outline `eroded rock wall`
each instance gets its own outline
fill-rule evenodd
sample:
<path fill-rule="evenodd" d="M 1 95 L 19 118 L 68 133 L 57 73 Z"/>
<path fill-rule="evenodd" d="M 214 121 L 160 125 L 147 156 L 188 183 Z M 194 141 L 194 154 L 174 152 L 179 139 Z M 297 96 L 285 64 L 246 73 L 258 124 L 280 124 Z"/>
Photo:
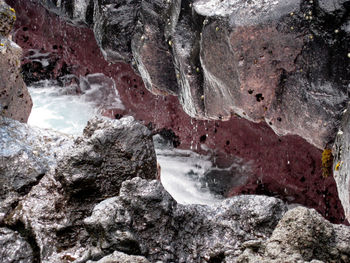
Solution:
<path fill-rule="evenodd" d="M 350 5 L 348 1 L 335 1 L 331 3 L 324 1 L 252 1 L 248 3 L 239 0 L 181 1 L 112 1 L 102 2 L 94 0 L 94 32 L 98 43 L 106 59 L 112 62 L 122 61 L 133 64 L 139 71 L 147 89 L 156 94 L 168 94 L 177 95 L 182 106 L 186 113 L 195 118 L 206 119 L 227 120 L 235 114 L 254 122 L 264 121 L 279 135 L 294 134 L 302 137 L 315 146 L 322 149 L 333 143 L 339 124 L 339 120 L 348 98 L 349 72 L 349 33 L 346 29 Z M 71 10 L 80 9 L 88 4 L 88 1 L 74 1 L 68 12 L 62 3 L 58 8 L 74 20 Z"/>
<path fill-rule="evenodd" d="M 281 197 L 286 201 L 293 203 L 300 203 L 314 208 L 333 222 L 344 222 L 343 211 L 338 197 L 335 183 L 333 177 L 323 178 L 321 168 L 321 156 L 322 152 L 298 136 L 289 136 L 279 137 L 264 123 L 254 123 L 234 115 L 229 121 L 202 121 L 190 117 L 183 111 L 176 96 L 155 96 L 145 89 L 142 79 L 128 66 L 122 63 L 110 64 L 106 62 L 97 45 L 92 31 L 87 28 L 71 26 L 33 2 L 22 0 L 14 1 L 10 0 L 11 4 L 17 9 L 18 16 L 15 39 L 25 50 L 25 58 L 22 62 L 25 78 L 28 82 L 48 78 L 56 78 L 64 84 L 64 74 L 84 75 L 98 72 L 114 79 L 125 110 L 109 110 L 104 113 L 113 118 L 119 118 L 124 115 L 131 115 L 143 122 L 155 132 L 162 131 L 173 139 L 176 146 L 186 149 L 191 148 L 195 150 L 213 155 L 214 165 L 221 167 L 229 167 L 239 158 L 242 164 L 246 163 L 252 168 L 249 173 L 244 174 L 244 186 L 230 183 L 236 175 L 233 170 L 219 180 L 220 176 L 211 178 L 229 190 L 225 191 L 225 195 L 236 195 L 242 193 L 255 193 Z M 180 60 L 175 62 L 179 70 L 186 71 L 186 63 L 181 60 L 189 60 L 191 52 L 199 52 L 199 42 L 195 39 L 201 37 L 196 27 L 203 27 L 203 18 L 191 18 L 191 22 L 187 22 L 188 16 L 179 14 L 178 26 L 183 25 L 187 30 L 177 31 L 177 37 L 183 39 L 184 46 L 188 53 L 181 53 L 183 57 L 177 56 Z M 43 65 L 34 57 L 38 54 L 45 55 L 44 59 L 53 58 L 48 66 Z M 199 75 L 192 74 L 189 83 L 202 81 Z M 183 95 L 193 99 L 198 97 L 190 94 L 193 90 L 185 89 Z M 192 13 L 192 6 L 186 5 L 182 11 Z M 173 48 L 183 48 L 179 41 L 174 41 Z M 200 99 L 192 103 L 204 103 Z"/>

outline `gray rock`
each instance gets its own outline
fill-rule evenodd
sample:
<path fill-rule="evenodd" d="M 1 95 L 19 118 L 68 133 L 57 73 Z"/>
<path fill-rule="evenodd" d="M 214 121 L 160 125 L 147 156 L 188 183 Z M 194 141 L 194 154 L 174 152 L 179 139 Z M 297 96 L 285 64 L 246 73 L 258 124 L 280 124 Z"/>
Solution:
<path fill-rule="evenodd" d="M 143 79 L 147 89 L 156 94 L 166 94 L 177 95 L 178 88 L 171 50 L 172 43 L 171 39 L 171 35 L 176 25 L 181 6 L 181 0 L 171 1 L 156 0 L 158 1 L 143 0 L 140 9 L 140 16 L 136 32 L 133 37 L 132 46 L 132 53 L 139 71 Z"/>
<path fill-rule="evenodd" d="M 7 228 L 0 228 L 0 259 L 2 263 L 30 263 L 34 262 L 33 254 L 32 249 L 28 243 L 18 233 Z"/>
<path fill-rule="evenodd" d="M 333 153 L 334 157 L 333 166 L 333 173 L 335 181 L 337 185 L 338 195 L 344 209 L 345 216 L 349 222 L 350 220 L 350 108 L 348 103 L 348 109 L 344 110 L 344 114 L 341 127 L 338 132 L 335 143 L 333 147 Z"/>
<path fill-rule="evenodd" d="M 319 6 L 323 9 L 328 12 L 333 12 L 338 9 L 341 9 L 346 2 L 349 2 L 346 0 L 319 0 Z"/>
<path fill-rule="evenodd" d="M 63 17 L 68 20 L 74 24 L 79 25 L 84 25 L 91 26 L 94 7 L 94 3 L 93 0 L 45 0 L 43 1 L 39 1 L 44 7 L 53 12 Z"/>
<path fill-rule="evenodd" d="M 140 176 L 144 178 L 155 178 L 157 170 L 156 165 L 156 159 L 151 134 L 146 127 L 134 121 L 132 117 L 119 120 L 92 119 L 85 128 L 83 136 L 76 138 L 73 145 L 63 155 L 58 157 L 57 166 L 53 166 L 35 186 L 31 190 L 6 219 L 5 223 L 14 226 L 20 222 L 24 225 L 26 229 L 30 229 L 39 249 L 42 262 L 64 262 L 69 259 L 83 258 L 87 252 L 86 247 L 89 237 L 83 226 L 82 221 L 85 217 L 89 216 L 94 205 L 99 202 L 109 197 L 118 195 L 121 182 L 136 176 Z"/>
<path fill-rule="evenodd" d="M 97 261 L 87 261 L 87 263 L 95 263 L 93 262 L 100 263 L 149 263 L 149 261 L 145 258 L 141 256 L 137 256 L 129 255 L 126 254 L 121 252 L 115 251 L 114 253 L 103 258 Z"/>
<path fill-rule="evenodd" d="M 56 163 L 56 158 L 69 148 L 72 143 L 71 139 L 67 136 L 59 133 L 47 130 L 41 130 L 36 128 L 32 128 L 27 125 L 11 119 L 0 117 L 0 208 L 0 224 L 21 198 L 27 194 L 33 186 L 37 184 L 44 175 L 49 171 L 50 167 L 54 167 Z"/>
<path fill-rule="evenodd" d="M 256 196 L 239 196 L 224 201 L 219 205 L 212 206 L 192 205 L 179 205 L 174 200 L 164 189 L 158 181 L 147 181 L 140 178 L 135 178 L 123 183 L 119 196 L 108 199 L 95 206 L 91 216 L 84 220 L 89 233 L 93 238 L 91 243 L 96 245 L 91 250 L 92 257 L 98 257 L 116 250 L 135 255 L 144 255 L 152 262 L 160 261 L 165 262 L 197 262 L 212 261 L 218 258 L 224 258 L 230 255 L 237 255 L 243 242 L 258 239 L 267 239 L 287 208 L 282 201 L 272 197 Z"/>
<path fill-rule="evenodd" d="M 313 262 L 311 263 L 322 262 L 349 262 L 350 258 L 350 231 L 349 227 L 342 225 L 335 225 L 328 222 L 319 214 L 313 209 L 309 209 L 302 207 L 298 207 L 290 210 L 286 213 L 278 224 L 272 235 L 266 242 L 256 243 L 249 242 L 244 244 L 246 248 L 243 253 L 239 257 L 237 262 L 242 263 L 255 263 L 259 262 L 264 263 L 296 262 L 300 263 Z"/>
<path fill-rule="evenodd" d="M 93 22 L 94 24 L 93 28 L 96 40 L 106 60 L 113 62 L 123 61 L 130 64 L 132 58 L 131 45 L 131 41 L 137 24 L 139 11 L 141 4 L 141 0 L 110 0 L 104 1 L 98 0 L 94 0 L 94 9 Z"/>

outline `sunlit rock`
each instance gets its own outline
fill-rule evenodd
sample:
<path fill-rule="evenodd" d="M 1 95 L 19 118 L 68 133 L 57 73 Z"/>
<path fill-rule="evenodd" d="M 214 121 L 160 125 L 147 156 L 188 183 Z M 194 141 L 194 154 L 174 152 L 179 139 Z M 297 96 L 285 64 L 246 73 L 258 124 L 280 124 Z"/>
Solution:
<path fill-rule="evenodd" d="M 17 44 L 13 42 L 10 34 L 16 19 L 16 11 L 3 1 L 0 1 L 0 116 L 8 117 L 22 122 L 26 122 L 31 111 L 32 103 L 30 96 L 20 74 L 20 62 L 22 55 L 22 49 Z"/>
<path fill-rule="evenodd" d="M 341 202 L 344 209 L 346 218 L 350 221 L 350 109 L 348 105 L 348 108 L 343 112 L 344 114 L 341 127 L 337 134 L 336 141 L 333 148 L 334 161 L 333 162 L 333 171 L 335 180 L 337 185 L 338 193 Z"/>

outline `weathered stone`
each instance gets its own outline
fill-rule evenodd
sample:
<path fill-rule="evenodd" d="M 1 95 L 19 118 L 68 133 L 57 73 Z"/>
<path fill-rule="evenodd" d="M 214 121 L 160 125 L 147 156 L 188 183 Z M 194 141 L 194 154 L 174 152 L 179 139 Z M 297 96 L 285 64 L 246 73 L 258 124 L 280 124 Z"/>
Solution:
<path fill-rule="evenodd" d="M 172 35 L 173 47 L 172 49 L 174 57 L 174 61 L 179 85 L 178 97 L 185 112 L 191 116 L 198 118 L 205 116 L 204 111 L 203 81 L 203 77 L 200 71 L 200 60 L 199 56 L 200 48 L 200 34 L 204 18 L 201 17 L 195 13 L 193 13 L 190 1 L 182 1 L 181 12 L 175 30 Z"/>
<path fill-rule="evenodd" d="M 2 263 L 30 263 L 34 262 L 33 254 L 32 249 L 28 243 L 18 233 L 7 228 L 0 228 L 0 258 Z"/>
<path fill-rule="evenodd" d="M 298 207 L 287 212 L 278 224 L 271 237 L 265 242 L 248 242 L 242 245 L 246 248 L 236 261 L 228 261 L 228 262 L 251 263 L 265 263 L 296 262 L 300 263 L 313 262 L 348 262 L 350 259 L 349 255 L 350 247 L 350 231 L 349 227 L 342 225 L 333 225 L 327 221 L 313 209 L 309 209 L 302 207 Z"/>
<path fill-rule="evenodd" d="M 132 58 L 131 47 L 131 40 L 133 36 L 138 19 L 138 15 L 141 3 L 141 0 L 109 0 L 105 1 L 99 0 L 94 0 L 94 14 L 93 19 L 94 24 L 93 28 L 97 42 L 105 58 L 109 61 L 114 62 L 123 61 L 130 64 Z"/>
<path fill-rule="evenodd" d="M 16 14 L 15 10 L 8 5 L 2 0 L 0 2 L 0 36 L 5 37 L 9 36 L 9 35 L 13 28 L 14 24 L 16 20 Z"/>
<path fill-rule="evenodd" d="M 274 198 L 261 196 L 241 196 L 228 199 L 217 205 L 210 206 L 192 205 L 180 205 L 175 202 L 158 181 L 147 181 L 140 178 L 135 178 L 123 183 L 119 196 L 108 199 L 95 206 L 91 216 L 84 221 L 91 236 L 93 235 L 92 244 L 96 244 L 90 253 L 94 257 L 110 253 L 115 250 L 122 251 L 129 254 L 144 255 L 152 262 L 160 261 L 167 262 L 194 262 L 213 261 L 218 258 L 224 258 L 229 255 L 238 255 L 240 246 L 243 242 L 254 239 L 265 239 L 269 237 L 273 229 L 286 210 L 285 205 L 279 200 Z"/>
<path fill-rule="evenodd" d="M 89 237 L 82 224 L 82 220 L 89 215 L 94 205 L 107 197 L 118 195 L 121 182 L 136 176 L 147 178 L 155 178 L 157 172 L 155 154 L 151 135 L 147 128 L 135 122 L 131 116 L 117 121 L 94 119 L 89 122 L 82 137 L 78 137 L 70 149 L 63 155 L 58 157 L 57 166 L 52 166 L 51 169 L 29 193 L 5 220 L 6 224 L 15 225 L 22 221 L 26 229 L 30 229 L 40 250 L 41 262 L 63 262 L 68 258 L 85 257 L 87 252 L 85 248 Z"/>
<path fill-rule="evenodd" d="M 22 55 L 22 50 L 18 45 L 11 41 L 9 34 L 11 31 L 16 19 L 15 10 L 2 1 L 0 3 L 0 116 L 3 116 L 18 120 L 22 122 L 26 122 L 29 116 L 32 106 L 32 102 L 29 94 L 20 74 L 20 62 Z"/>
<path fill-rule="evenodd" d="M 301 4 L 296 1 L 253 1 L 247 5 L 242 1 L 214 1 L 196 1 L 193 6 L 199 14 L 207 16 L 201 40 L 201 62 L 204 78 L 204 101 L 206 118 L 227 119 L 234 113 L 254 122 L 265 120 L 278 135 L 297 134 L 321 149 L 334 140 L 340 114 L 348 98 L 347 93 L 349 62 L 346 57 L 348 36 L 339 39 L 331 28 L 326 24 L 328 19 L 337 20 L 340 16 L 325 15 L 311 4 Z M 339 62 L 346 67 L 341 68 Z"/>
<path fill-rule="evenodd" d="M 92 23 L 93 12 L 94 8 L 94 4 L 93 0 L 46 0 L 42 1 L 39 1 L 44 7 L 53 12 L 58 14 L 75 24 L 80 25 L 84 24 L 90 26 Z"/>
<path fill-rule="evenodd" d="M 38 184 L 40 180 L 56 163 L 56 157 L 62 154 L 72 143 L 68 136 L 51 131 L 42 131 L 35 128 L 31 128 L 26 125 L 14 120 L 0 117 L 0 208 L 0 223 L 3 223 L 4 218 L 31 189 L 34 185 Z"/>
<path fill-rule="evenodd" d="M 348 108 L 344 112 L 342 124 L 337 134 L 336 140 L 333 149 L 334 160 L 333 163 L 333 172 L 335 180 L 337 185 L 338 193 L 340 199 L 345 213 L 346 218 L 350 221 L 350 108 L 348 103 Z"/>
<path fill-rule="evenodd" d="M 245 119 L 234 116 L 228 121 L 223 122 L 213 120 L 209 121 L 194 119 L 183 111 L 184 104 L 179 105 L 178 100 L 175 96 L 155 96 L 144 87 L 141 77 L 134 73 L 130 66 L 122 63 L 108 63 L 103 57 L 97 45 L 92 32 L 88 28 L 80 27 L 74 27 L 54 14 L 48 12 L 40 5 L 32 1 L 22 0 L 7 0 L 16 10 L 18 14 L 15 31 L 15 41 L 26 50 L 26 54 L 30 53 L 34 48 L 42 54 L 50 53 L 59 59 L 54 70 L 53 78 L 57 77 L 56 72 L 67 72 L 72 74 L 85 76 L 94 72 L 100 72 L 114 80 L 126 110 L 113 110 L 103 113 L 113 118 L 131 115 L 147 124 L 156 132 L 166 129 L 173 132 L 177 138 L 176 145 L 182 149 L 194 148 L 203 153 L 215 153 L 214 165 L 223 168 L 229 167 L 238 156 L 253 167 L 249 180 L 244 186 L 237 187 L 236 181 L 231 185 L 232 180 L 224 182 L 228 189 L 232 186 L 228 195 L 248 194 L 262 194 L 281 197 L 284 201 L 301 204 L 314 208 L 333 223 L 344 223 L 343 209 L 338 198 L 336 186 L 333 177 L 323 178 L 321 170 L 321 151 L 298 136 L 290 136 L 278 137 L 264 122 L 258 123 L 249 122 Z M 191 41 L 186 39 L 200 34 L 204 18 L 197 15 L 199 23 L 192 14 L 191 2 L 182 1 L 182 7 L 175 34 L 180 34 L 184 37 L 181 43 L 173 37 L 173 53 L 183 43 L 187 45 Z M 201 99 L 202 91 L 197 91 L 194 84 L 190 84 L 192 99 L 204 104 Z M 190 111 L 196 105 L 192 100 L 186 99 L 188 103 L 186 111 Z M 339 39 L 343 38 L 343 33 L 339 27 Z M 181 62 L 185 73 L 187 62 Z M 174 59 L 183 59 L 178 52 Z M 202 117 L 203 111 L 193 112 Z M 329 26 L 338 28 L 335 24 L 329 22 Z M 346 58 L 348 54 L 339 54 L 340 57 Z M 338 65 L 338 68 L 346 70 L 346 67 Z M 198 48 L 193 48 L 194 52 L 199 52 Z M 198 74 L 199 81 L 203 74 Z M 180 82 L 184 77 L 188 78 L 180 75 Z M 194 56 L 199 60 L 199 55 Z M 190 65 L 201 65 L 194 63 Z"/>
<path fill-rule="evenodd" d="M 149 263 L 149 261 L 145 258 L 141 256 L 138 256 L 128 255 L 121 252 L 115 251 L 114 253 L 101 259 L 97 261 L 87 261 L 87 263 L 95 263 L 93 262 L 100 263 Z"/>
<path fill-rule="evenodd" d="M 181 1 L 165 1 L 161 0 L 153 1 L 143 0 L 141 6 L 139 24 L 136 32 L 133 37 L 132 46 L 132 52 L 138 69 L 144 81 L 146 87 L 154 94 L 166 94 L 177 95 L 178 88 L 171 50 L 172 42 L 170 35 L 174 30 L 181 7 Z"/>

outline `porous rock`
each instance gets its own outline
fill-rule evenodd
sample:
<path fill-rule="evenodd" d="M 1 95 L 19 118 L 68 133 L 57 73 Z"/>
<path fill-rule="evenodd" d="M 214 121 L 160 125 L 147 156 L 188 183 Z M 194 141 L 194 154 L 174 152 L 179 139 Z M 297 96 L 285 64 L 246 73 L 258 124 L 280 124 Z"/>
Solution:
<path fill-rule="evenodd" d="M 10 33 L 16 19 L 16 14 L 14 9 L 2 1 L 0 1 L 0 115 L 18 120 L 22 122 L 26 122 L 29 116 L 32 106 L 32 100 L 20 74 L 20 62 L 22 55 L 22 49 L 11 40 Z"/>
<path fill-rule="evenodd" d="M 224 201 L 220 204 L 212 206 L 196 205 L 178 205 L 171 196 L 165 191 L 160 182 L 156 181 L 147 181 L 138 177 L 123 183 L 119 196 L 108 199 L 96 205 L 90 217 L 86 218 L 84 222 L 92 238 L 91 256 L 96 257 L 110 253 L 115 250 L 134 255 L 144 255 L 152 262 L 160 261 L 165 262 L 197 262 L 212 261 L 218 258 L 223 259 L 229 255 L 238 255 L 240 246 L 243 242 L 254 239 L 267 239 L 286 210 L 285 204 L 276 198 L 261 196 L 237 196 Z"/>
<path fill-rule="evenodd" d="M 331 224 L 313 209 L 309 209 L 302 207 L 297 207 L 287 212 L 280 221 L 269 239 L 265 242 L 248 242 L 244 244 L 246 248 L 243 253 L 239 257 L 237 262 L 242 263 L 255 263 L 259 262 L 266 263 L 295 262 L 302 263 L 310 262 L 314 263 L 327 262 L 340 262 L 344 263 L 350 261 L 350 247 L 349 243 L 350 239 L 350 230 L 348 226 Z"/>
<path fill-rule="evenodd" d="M 346 218 L 350 221 L 350 107 L 348 107 L 344 112 L 342 124 L 337 134 L 336 141 L 333 147 L 333 153 L 334 157 L 333 166 L 333 172 L 335 181 L 337 186 L 338 192 L 339 197 L 343 206 Z"/>
<path fill-rule="evenodd" d="M 0 230 L 0 258 L 2 263 L 32 263 L 34 258 L 32 249 L 30 245 L 25 240 L 25 239 L 20 236 L 20 234 L 15 231 L 2 227 Z"/>
<path fill-rule="evenodd" d="M 349 62 L 347 56 L 348 35 L 337 35 L 335 30 L 341 26 L 345 10 L 337 16 L 328 14 L 318 8 L 315 2 L 281 1 L 252 1 L 248 4 L 244 1 L 195 1 L 194 8 L 200 14 L 206 16 L 202 32 L 200 57 L 204 80 L 204 90 L 203 94 L 206 117 L 217 119 L 228 119 L 234 113 L 255 122 L 266 121 L 278 135 L 294 134 L 299 135 L 318 148 L 323 148 L 333 142 L 339 122 L 340 115 L 348 99 L 347 92 L 349 81 Z M 329 26 L 328 20 L 334 21 L 333 26 Z"/>
<path fill-rule="evenodd" d="M 350 36 L 348 31 L 349 7 L 348 1 L 340 0 L 323 1 L 257 0 L 248 2 L 241 0 L 152 1 L 144 0 L 131 1 L 127 0 L 119 1 L 114 0 L 104 1 L 94 0 L 93 25 L 95 37 L 106 59 L 111 62 L 122 61 L 133 64 L 141 75 L 147 89 L 155 94 L 168 95 L 177 95 L 185 112 L 191 116 L 200 119 L 229 120 L 234 114 L 255 122 L 266 122 L 278 135 L 297 134 L 322 150 L 333 143 L 338 126 L 341 112 L 344 108 L 348 98 L 347 91 L 350 80 L 350 68 L 348 55 Z M 79 2 L 75 1 L 72 5 L 78 8 Z"/>
<path fill-rule="evenodd" d="M 50 167 L 55 166 L 57 157 L 67 150 L 72 143 L 71 139 L 67 136 L 59 133 L 47 130 L 42 130 L 30 127 L 27 125 L 11 119 L 0 117 L 0 209 L 0 224 L 4 219 L 24 196 L 29 192 L 34 185 L 38 184 L 41 178 L 49 171 Z"/>
<path fill-rule="evenodd" d="M 108 197 L 118 195 L 121 182 L 136 176 L 147 178 L 155 178 L 157 172 L 155 154 L 151 135 L 147 128 L 139 124 L 131 117 L 118 120 L 92 119 L 85 128 L 83 136 L 76 138 L 71 148 L 57 159 L 57 165 L 52 167 L 17 206 L 7 218 L 4 223 L 15 226 L 20 223 L 29 230 L 40 250 L 40 255 L 42 262 L 64 262 L 68 259 L 74 259 L 82 257 L 87 253 L 85 247 L 89 237 L 82 224 L 82 220 L 89 215 L 94 205 Z"/>

